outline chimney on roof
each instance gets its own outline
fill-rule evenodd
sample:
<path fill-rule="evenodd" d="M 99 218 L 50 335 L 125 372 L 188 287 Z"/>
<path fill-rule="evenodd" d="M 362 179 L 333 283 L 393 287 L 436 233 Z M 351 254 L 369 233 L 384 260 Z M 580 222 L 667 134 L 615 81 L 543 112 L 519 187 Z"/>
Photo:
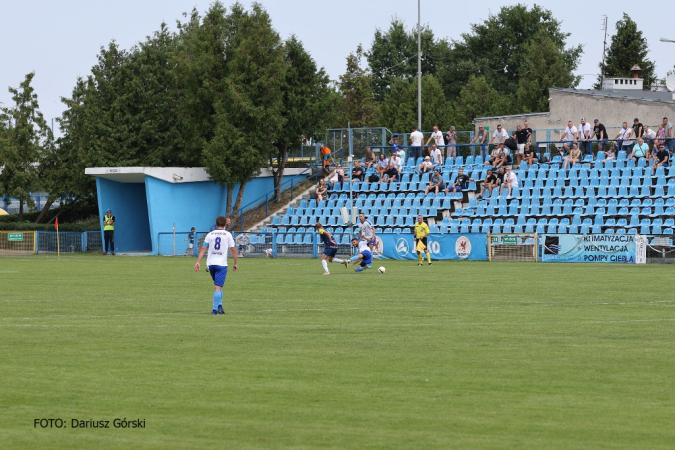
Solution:
<path fill-rule="evenodd" d="M 641 77 L 640 76 L 641 69 L 636 63 L 631 69 L 632 74 L 632 78 L 636 79 Z"/>

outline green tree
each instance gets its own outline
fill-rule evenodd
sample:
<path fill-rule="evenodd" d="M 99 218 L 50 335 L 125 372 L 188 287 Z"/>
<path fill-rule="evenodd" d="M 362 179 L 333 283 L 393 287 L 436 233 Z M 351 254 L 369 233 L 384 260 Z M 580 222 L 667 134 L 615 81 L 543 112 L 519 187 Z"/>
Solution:
<path fill-rule="evenodd" d="M 378 122 L 391 130 L 401 132 L 410 132 L 413 126 L 417 124 L 418 116 L 417 103 L 417 79 L 411 79 L 397 78 L 392 85 L 390 91 L 381 106 Z M 446 100 L 443 90 L 438 80 L 432 75 L 423 75 L 422 80 L 422 130 L 431 130 L 434 125 L 444 128 L 449 123 L 451 110 L 450 105 Z"/>
<path fill-rule="evenodd" d="M 364 53 L 362 46 L 359 45 L 355 53 L 351 53 L 347 58 L 347 66 L 346 73 L 340 76 L 339 89 L 341 100 L 338 110 L 338 126 L 345 127 L 350 123 L 352 127 L 367 127 L 375 125 L 375 121 L 378 113 L 378 107 L 372 89 L 372 75 L 366 70 L 361 67 L 361 63 Z"/>
<path fill-rule="evenodd" d="M 625 12 L 622 19 L 616 23 L 616 34 L 611 37 L 611 40 L 604 63 L 600 63 L 599 67 L 601 72 L 598 76 L 598 80 L 594 88 L 601 89 L 601 81 L 604 72 L 605 78 L 610 77 L 628 77 L 632 76 L 631 69 L 636 63 L 641 69 L 641 76 L 644 80 L 644 89 L 648 89 L 656 80 L 655 67 L 654 63 L 647 58 L 649 50 L 647 40 L 643 36 L 642 31 L 638 30 L 637 25 Z"/>
<path fill-rule="evenodd" d="M 366 55 L 372 76 L 373 92 L 378 103 L 384 100 L 395 80 L 399 78 L 410 79 L 417 77 L 418 65 L 417 57 L 418 51 L 418 40 L 416 27 L 408 32 L 401 20 L 394 18 L 387 31 L 376 29 L 372 45 Z M 432 30 L 427 26 L 422 26 L 420 38 L 422 53 L 421 62 L 423 74 L 436 74 L 438 63 L 447 56 L 449 49 L 447 41 L 443 40 L 435 41 Z"/>
<path fill-rule="evenodd" d="M 276 193 L 283 182 L 283 175 L 286 164 L 289 149 L 300 146 L 304 138 L 311 138 L 323 135 L 327 127 L 334 118 L 336 103 L 336 99 L 328 77 L 323 68 L 317 69 L 316 64 L 296 36 L 292 36 L 284 43 L 284 62 L 286 66 L 284 83 L 282 87 L 283 97 L 283 105 L 282 112 L 285 124 L 280 131 L 274 143 L 273 157 L 277 163 L 273 170 Z"/>
<path fill-rule="evenodd" d="M 454 120 L 457 128 L 467 130 L 473 128 L 472 123 L 476 117 L 486 117 L 504 114 L 509 114 L 513 113 L 513 107 L 509 98 L 501 94 L 489 84 L 485 77 L 477 77 L 472 75 L 465 86 L 461 91 L 457 100 L 453 115 Z"/>
<path fill-rule="evenodd" d="M 484 23 L 471 25 L 472 32 L 462 34 L 462 41 L 454 41 L 447 58 L 437 73 L 449 99 L 455 99 L 466 84 L 471 75 L 483 76 L 494 89 L 505 95 L 514 95 L 517 90 L 524 60 L 525 48 L 528 43 L 542 32 L 560 49 L 567 64 L 565 70 L 571 73 L 577 66 L 582 50 L 582 45 L 565 49 L 568 34 L 561 31 L 561 22 L 555 19 L 552 12 L 535 5 L 530 9 L 524 4 L 502 7 L 498 15 L 491 15 Z"/>
<path fill-rule="evenodd" d="M 225 55 L 227 59 L 225 85 L 222 101 L 216 103 L 216 121 L 215 138 L 205 149 L 205 167 L 211 179 L 228 186 L 227 213 L 239 210 L 247 182 L 260 173 L 260 169 L 266 162 L 284 123 L 282 112 L 282 87 L 285 75 L 284 52 L 279 36 L 273 28 L 268 14 L 259 4 L 253 3 L 250 13 L 245 11 L 239 3 L 232 6 L 230 33 Z M 236 183 L 240 186 L 232 209 L 232 195 Z"/>
<path fill-rule="evenodd" d="M 39 109 L 38 97 L 31 84 L 36 73 L 30 72 L 18 88 L 9 87 L 8 91 L 12 94 L 13 106 L 0 108 L 0 121 L 7 124 L 0 137 L 0 160 L 4 166 L 0 178 L 0 183 L 5 201 L 9 202 L 10 198 L 16 198 L 19 203 L 19 221 L 23 220 L 24 206 L 34 207 L 35 203 L 31 198 L 30 193 L 39 190 L 42 186 L 39 174 L 40 164 L 48 153 L 52 151 L 53 141 L 52 132 Z"/>
<path fill-rule="evenodd" d="M 566 56 L 550 38 L 548 34 L 542 32 L 525 45 L 518 88 L 516 95 L 519 112 L 523 113 L 542 112 L 549 111 L 549 87 L 570 88 L 577 87 L 581 77 L 575 76 L 568 69 L 568 61 L 565 60 Z"/>

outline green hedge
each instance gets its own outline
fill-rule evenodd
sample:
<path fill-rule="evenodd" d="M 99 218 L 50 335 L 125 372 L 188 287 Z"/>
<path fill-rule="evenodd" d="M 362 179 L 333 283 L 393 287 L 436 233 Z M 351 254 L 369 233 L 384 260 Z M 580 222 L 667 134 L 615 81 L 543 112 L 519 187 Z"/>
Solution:
<path fill-rule="evenodd" d="M 0 231 L 55 231 L 54 224 L 38 224 L 31 222 L 4 222 L 0 221 Z M 59 231 L 74 231 L 78 232 L 91 231 L 100 231 L 101 227 L 97 217 L 94 217 L 89 219 L 72 223 L 59 223 Z"/>

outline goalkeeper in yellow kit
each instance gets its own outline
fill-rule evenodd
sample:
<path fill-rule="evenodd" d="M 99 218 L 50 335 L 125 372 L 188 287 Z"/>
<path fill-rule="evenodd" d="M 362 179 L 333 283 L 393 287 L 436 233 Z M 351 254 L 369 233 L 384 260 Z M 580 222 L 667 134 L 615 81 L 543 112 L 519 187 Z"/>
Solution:
<path fill-rule="evenodd" d="M 432 264 L 428 248 L 427 237 L 430 232 L 427 224 L 423 220 L 422 215 L 418 215 L 417 221 L 414 228 L 415 234 L 415 247 L 417 252 L 418 262 L 418 266 L 423 266 L 422 252 L 426 253 L 426 257 L 430 267 Z"/>

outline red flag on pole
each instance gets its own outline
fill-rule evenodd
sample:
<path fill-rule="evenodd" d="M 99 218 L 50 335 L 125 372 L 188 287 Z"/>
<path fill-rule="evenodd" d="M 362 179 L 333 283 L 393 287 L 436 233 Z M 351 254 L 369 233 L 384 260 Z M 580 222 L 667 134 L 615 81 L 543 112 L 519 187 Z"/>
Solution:
<path fill-rule="evenodd" d="M 58 217 L 56 217 L 55 222 L 55 230 L 59 231 L 58 230 L 58 225 L 59 225 L 58 221 Z"/>

